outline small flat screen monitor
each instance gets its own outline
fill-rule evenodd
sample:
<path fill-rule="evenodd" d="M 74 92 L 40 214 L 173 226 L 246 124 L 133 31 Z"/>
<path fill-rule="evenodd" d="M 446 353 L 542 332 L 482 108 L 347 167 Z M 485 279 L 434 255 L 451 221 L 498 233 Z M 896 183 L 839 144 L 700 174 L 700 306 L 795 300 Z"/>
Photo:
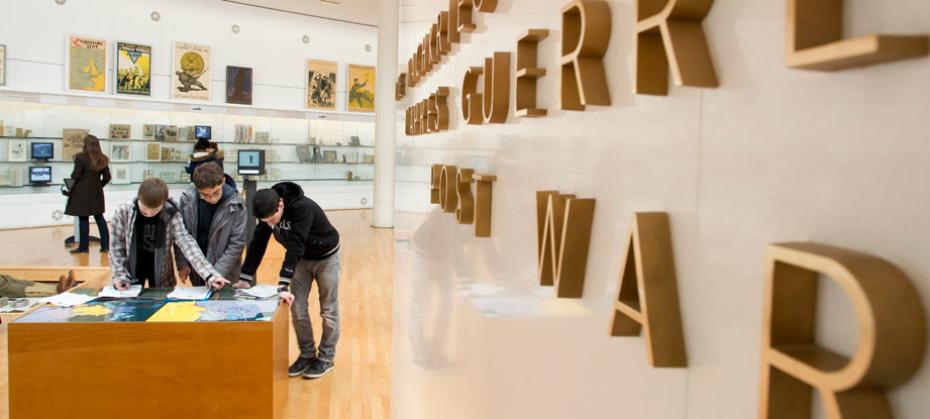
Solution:
<path fill-rule="evenodd" d="M 238 150 L 238 175 L 261 175 L 265 174 L 265 150 Z"/>
<path fill-rule="evenodd" d="M 195 128 L 195 139 L 198 140 L 203 139 L 208 140 L 212 139 L 212 126 L 206 126 L 196 125 Z"/>
<path fill-rule="evenodd" d="M 35 184 L 46 184 L 51 183 L 52 179 L 52 168 L 49 166 L 33 166 L 29 168 L 29 179 L 30 183 Z"/>
<path fill-rule="evenodd" d="M 49 142 L 32 142 L 31 145 L 31 158 L 34 160 L 50 160 L 54 158 L 54 148 L 53 143 Z"/>

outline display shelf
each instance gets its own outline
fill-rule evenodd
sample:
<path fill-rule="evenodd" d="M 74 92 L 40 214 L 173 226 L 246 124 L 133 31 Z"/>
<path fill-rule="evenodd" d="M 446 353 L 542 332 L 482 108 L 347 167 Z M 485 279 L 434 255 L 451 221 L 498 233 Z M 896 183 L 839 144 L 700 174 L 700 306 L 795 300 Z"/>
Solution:
<path fill-rule="evenodd" d="M 329 144 L 313 144 L 302 142 L 282 142 L 282 141 L 270 143 L 249 143 L 222 141 L 215 141 L 211 140 L 211 143 L 223 145 L 237 145 L 260 146 L 283 146 L 306 145 L 333 148 L 363 148 L 374 149 L 375 145 L 355 145 L 337 144 L 333 145 Z M 101 142 L 143 143 L 152 143 L 189 145 L 193 146 L 197 142 L 187 141 L 147 140 L 143 139 L 121 139 L 99 138 Z M 12 137 L 0 136 L 0 140 L 17 140 L 62 141 L 63 137 Z"/>

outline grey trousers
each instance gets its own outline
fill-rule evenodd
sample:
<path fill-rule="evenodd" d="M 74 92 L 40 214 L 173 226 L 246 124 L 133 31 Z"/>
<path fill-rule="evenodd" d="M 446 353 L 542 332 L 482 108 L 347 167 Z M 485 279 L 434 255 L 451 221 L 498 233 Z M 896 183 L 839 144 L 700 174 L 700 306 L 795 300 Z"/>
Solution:
<path fill-rule="evenodd" d="M 340 270 L 339 251 L 323 260 L 314 261 L 302 259 L 298 264 L 290 286 L 295 299 L 291 309 L 292 319 L 297 337 L 301 358 L 317 358 L 324 361 L 333 362 L 340 333 L 338 291 Z M 319 347 L 319 354 L 317 356 L 312 326 L 309 315 L 309 295 L 314 280 L 318 285 L 320 312 L 323 328 L 321 341 Z"/>

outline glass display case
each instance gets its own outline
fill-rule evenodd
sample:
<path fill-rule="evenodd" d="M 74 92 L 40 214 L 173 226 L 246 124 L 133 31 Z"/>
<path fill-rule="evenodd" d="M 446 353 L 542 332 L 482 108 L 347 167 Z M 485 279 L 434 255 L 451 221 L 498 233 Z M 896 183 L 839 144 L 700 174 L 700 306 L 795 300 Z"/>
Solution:
<path fill-rule="evenodd" d="M 0 194 L 49 192 L 49 186 L 57 187 L 70 175 L 73 167 L 72 155 L 81 150 L 84 132 L 100 137 L 102 150 L 111 158 L 112 189 L 132 190 L 146 177 L 158 177 L 173 185 L 188 185 L 190 177 L 186 170 L 195 143 L 198 125 L 202 135 L 207 131 L 225 155 L 225 171 L 238 180 L 242 179 L 236 172 L 237 151 L 241 149 L 260 149 L 266 152 L 266 173 L 257 180 L 268 182 L 283 180 L 302 182 L 371 182 L 374 174 L 374 121 L 371 115 L 317 115 L 306 112 L 264 110 L 221 106 L 199 106 L 129 101 L 102 101 L 99 107 L 88 99 L 81 104 L 67 103 L 59 104 L 0 101 Z M 51 168 L 51 181 L 31 182 L 29 174 L 35 174 L 38 166 L 43 175 Z"/>

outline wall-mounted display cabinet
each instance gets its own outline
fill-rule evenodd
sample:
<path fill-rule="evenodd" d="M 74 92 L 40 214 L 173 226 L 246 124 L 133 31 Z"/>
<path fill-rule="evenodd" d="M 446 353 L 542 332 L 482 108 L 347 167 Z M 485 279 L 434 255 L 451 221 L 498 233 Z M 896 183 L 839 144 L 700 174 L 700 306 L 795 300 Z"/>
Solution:
<path fill-rule="evenodd" d="M 237 151 L 241 149 L 265 149 L 266 174 L 258 179 L 269 183 L 280 180 L 331 182 L 335 181 L 370 182 L 374 174 L 374 122 L 371 116 L 247 109 L 232 106 L 184 105 L 166 103 L 93 99 L 61 96 L 49 98 L 0 98 L 0 194 L 23 193 L 48 193 L 51 186 L 61 185 L 70 174 L 73 166 L 71 155 L 80 148 L 80 141 L 69 141 L 70 137 L 81 138 L 80 129 L 101 138 L 101 148 L 111 158 L 112 190 L 134 190 L 144 178 L 154 176 L 181 187 L 188 184 L 189 176 L 185 170 L 194 147 L 196 126 L 210 127 L 211 139 L 225 152 L 225 171 L 241 180 L 236 174 Z M 45 186 L 30 181 L 30 172 L 43 173 L 44 167 L 51 167 L 51 177 Z M 37 148 L 39 155 L 33 156 L 33 148 Z M 51 158 L 42 159 L 50 150 Z"/>

